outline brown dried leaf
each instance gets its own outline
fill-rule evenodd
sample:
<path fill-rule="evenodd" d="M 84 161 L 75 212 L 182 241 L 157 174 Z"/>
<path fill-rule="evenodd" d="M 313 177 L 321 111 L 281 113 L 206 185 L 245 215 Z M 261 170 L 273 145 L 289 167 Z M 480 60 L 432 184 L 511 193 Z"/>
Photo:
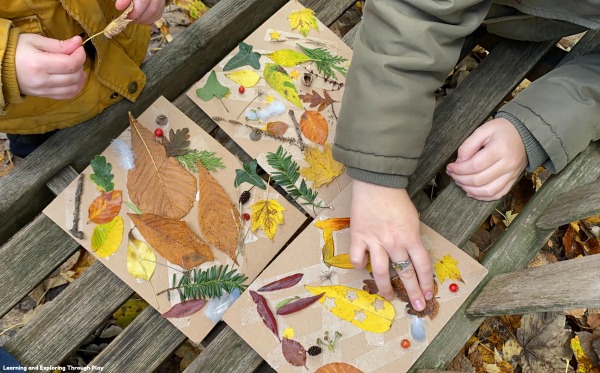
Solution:
<path fill-rule="evenodd" d="M 433 320 L 437 315 L 439 311 L 440 305 L 435 297 L 438 293 L 438 286 L 437 282 L 434 282 L 434 298 L 426 302 L 426 306 L 424 310 L 420 312 L 415 310 L 409 300 L 406 289 L 398 276 L 394 276 L 391 280 L 392 287 L 397 297 L 404 302 L 407 302 L 407 313 L 422 318 L 428 316 Z M 362 281 L 364 282 L 363 289 L 371 294 L 375 294 L 378 292 L 378 288 L 374 280 L 367 279 Z"/>
<path fill-rule="evenodd" d="M 315 143 L 320 145 L 324 145 L 327 139 L 328 135 L 328 124 L 324 116 L 320 113 L 316 111 L 305 111 L 302 115 L 300 121 L 300 127 L 303 134 L 307 139 Z"/>
<path fill-rule="evenodd" d="M 135 155 L 135 168 L 128 172 L 127 185 L 130 198 L 139 209 L 144 212 L 174 219 L 180 219 L 188 213 L 194 204 L 197 190 L 195 177 L 178 163 L 175 158 L 168 157 L 164 147 L 156 141 L 153 133 L 144 127 L 130 115 L 130 119 L 132 138 L 132 149 Z"/>
<path fill-rule="evenodd" d="M 316 146 L 308 146 L 304 151 L 305 160 L 310 165 L 299 170 L 300 174 L 308 181 L 313 181 L 312 188 L 318 188 L 323 185 L 327 185 L 344 172 L 345 166 L 341 163 L 333 159 L 331 148 L 332 144 L 325 144 L 322 151 Z"/>
<path fill-rule="evenodd" d="M 93 201 L 88 210 L 88 220 L 96 224 L 103 224 L 112 221 L 120 212 L 122 201 L 122 191 L 118 190 L 113 190 L 109 192 L 103 193 Z"/>
<path fill-rule="evenodd" d="M 108 24 L 102 33 L 109 39 L 115 36 L 124 30 L 128 24 L 133 20 L 127 18 L 128 14 L 133 10 L 134 5 L 134 1 L 131 1 L 129 7 L 118 17 Z"/>
<path fill-rule="evenodd" d="M 239 227 L 240 217 L 238 209 L 230 197 L 224 189 L 204 167 L 200 161 L 198 167 L 200 198 L 198 206 L 198 219 L 201 231 L 205 239 L 212 244 L 218 249 L 227 254 L 233 261 L 237 263 L 237 249 L 239 234 Z"/>
<path fill-rule="evenodd" d="M 274 121 L 276 122 L 271 122 L 267 123 L 266 130 L 266 132 L 272 135 L 277 136 L 281 136 L 285 133 L 289 126 L 287 123 L 280 121 Z"/>
<path fill-rule="evenodd" d="M 184 128 L 182 129 L 177 129 L 175 132 L 172 128 L 169 133 L 169 139 L 163 139 L 166 152 L 168 157 L 173 157 L 185 155 L 189 152 L 189 148 L 190 144 L 189 137 L 190 137 L 188 128 Z"/>
<path fill-rule="evenodd" d="M 338 101 L 333 100 L 326 90 L 323 90 L 324 97 L 322 97 L 314 90 L 311 91 L 313 92 L 298 96 L 306 103 L 310 103 L 310 107 L 313 108 L 318 106 L 318 111 L 320 112 L 324 110 L 328 106 Z"/>
<path fill-rule="evenodd" d="M 578 243 L 580 229 L 577 221 L 569 224 L 569 226 L 563 237 L 563 243 L 565 250 L 565 255 L 569 260 L 583 254 L 583 248 L 579 242 Z"/>
<path fill-rule="evenodd" d="M 205 262 L 214 260 L 214 256 L 208 245 L 203 241 L 182 221 L 166 218 L 156 215 L 145 213 L 141 215 L 133 214 L 128 214 L 131 220 L 138 229 L 145 239 L 158 253 L 171 262 L 186 269 L 190 269 Z"/>
<path fill-rule="evenodd" d="M 362 371 L 351 365 L 346 363 L 340 362 L 333 362 L 335 363 L 330 363 L 323 366 L 316 370 L 315 373 L 363 373 Z"/>
<path fill-rule="evenodd" d="M 306 366 L 306 351 L 302 345 L 298 342 L 294 340 L 286 338 L 283 338 L 282 343 L 282 351 L 285 358 L 291 365 L 296 366 Z"/>

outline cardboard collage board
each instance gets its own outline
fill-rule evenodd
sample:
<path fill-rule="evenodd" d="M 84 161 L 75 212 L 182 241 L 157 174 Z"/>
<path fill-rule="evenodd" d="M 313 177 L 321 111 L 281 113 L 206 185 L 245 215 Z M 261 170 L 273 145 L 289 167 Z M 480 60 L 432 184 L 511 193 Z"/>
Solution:
<path fill-rule="evenodd" d="M 329 225 L 334 249 L 334 258 L 342 258 L 348 253 L 350 241 L 348 226 L 351 222 L 339 219 L 333 224 L 332 218 L 347 218 L 350 214 L 351 185 L 343 191 L 333 202 L 334 210 L 324 212 L 299 235 L 255 281 L 249 288 L 225 314 L 224 320 L 278 372 L 303 372 L 307 370 L 302 366 L 292 366 L 285 358 L 282 351 L 283 346 L 263 321 L 251 294 L 267 284 L 299 273 L 303 275 L 299 283 L 286 289 L 266 292 L 256 292 L 265 298 L 276 319 L 278 336 L 282 338 L 293 328 L 292 339 L 300 344 L 307 350 L 317 344 L 318 337 L 324 343 L 325 331 L 330 339 L 335 339 L 336 332 L 341 334 L 331 350 L 321 343 L 322 352 L 316 356 L 306 355 L 306 367 L 312 372 L 329 363 L 344 362 L 364 372 L 406 372 L 485 276 L 488 271 L 464 252 L 425 225 L 421 226 L 422 240 L 436 269 L 437 292 L 434 299 L 438 304 L 434 305 L 428 302 L 427 310 L 437 309 L 429 315 L 421 318 L 408 314 L 407 303 L 397 297 L 389 303 L 379 297 L 363 292 L 363 287 L 373 279 L 367 270 L 346 269 L 333 265 L 328 267 L 324 262 L 323 257 L 327 243 L 325 227 Z M 305 298 L 325 292 L 320 299 L 306 308 L 292 314 L 276 315 L 276 307 L 284 300 L 297 297 Z M 411 343 L 407 349 L 401 346 L 405 338 Z M 454 293 L 450 288 L 450 284 L 459 285 L 457 290 L 453 285 Z M 310 291 L 304 286 L 317 287 Z M 335 315 L 345 315 L 346 320 Z"/>
<path fill-rule="evenodd" d="M 274 153 L 280 145 L 291 155 L 301 168 L 307 167 L 306 155 L 298 141 L 299 135 L 306 147 L 316 146 L 321 152 L 325 152 L 323 144 L 333 144 L 337 120 L 340 110 L 345 76 L 333 68 L 334 77 L 326 77 L 338 83 L 327 82 L 314 61 L 297 62 L 307 58 L 298 45 L 308 48 L 326 50 L 334 57 L 343 58 L 336 66 L 344 70 L 349 66 L 353 51 L 329 29 L 310 14 L 311 10 L 303 7 L 296 1 L 290 1 L 254 32 L 243 41 L 252 48 L 250 53 L 260 52 L 259 66 L 243 65 L 224 72 L 228 63 L 240 53 L 242 46 L 236 48 L 188 91 L 187 95 L 205 112 L 268 173 L 272 174 L 274 170 L 267 162 L 266 153 Z M 307 179 L 308 186 L 313 187 L 324 204 L 328 205 L 351 180 L 345 173 L 330 183 L 315 187 L 315 183 Z M 197 90 L 205 86 L 212 74 L 216 74 L 217 81 L 231 92 L 220 100 L 214 97 L 204 102 L 197 94 Z M 260 78 L 256 84 L 245 88 L 242 94 L 239 89 L 240 84 L 229 78 L 228 74 L 244 73 Z M 293 85 L 298 97 L 292 92 L 289 100 L 273 87 L 279 84 L 268 84 L 265 76 L 278 76 L 288 82 L 280 84 L 280 92 L 290 93 L 284 90 Z M 264 130 L 270 123 L 284 123 L 285 131 L 276 139 L 265 134 Z M 264 113 L 281 113 L 263 120 L 249 120 L 247 114 L 253 115 L 252 109 Z M 301 18 L 299 27 L 292 29 L 291 19 L 293 12 Z M 299 31 L 308 19 L 313 21 L 312 27 L 306 26 L 308 33 L 305 38 Z M 321 209 L 312 210 L 311 206 L 303 205 L 314 217 Z M 273 57 L 272 52 L 283 54 L 289 53 L 288 57 Z M 305 74 L 312 79 L 309 85 L 304 84 Z M 298 126 L 294 124 L 289 111 L 294 113 Z M 279 104 L 281 111 L 273 110 L 273 104 Z"/>
<path fill-rule="evenodd" d="M 168 262 L 151 243 L 151 250 L 156 254 L 156 266 L 150 282 L 132 276 L 128 270 L 128 236 L 134 225 L 129 214 L 135 214 L 127 203 L 132 201 L 128 193 L 128 173 L 121 164 L 122 158 L 111 145 L 102 154 L 112 166 L 114 189 L 122 191 L 122 201 L 118 215 L 122 220 L 124 228 L 109 225 L 103 230 L 106 236 L 104 242 L 114 239 L 115 252 L 102 259 L 92 248 L 93 231 L 102 225 L 88 221 L 88 209 L 101 194 L 89 176 L 94 173 L 90 165 L 84 172 L 78 228 L 83 232 L 83 239 L 76 239 L 80 244 L 94 255 L 115 274 L 162 314 L 181 301 L 176 291 L 171 291 L 170 301 L 166 293 L 154 295 L 172 286 L 173 276 L 179 281 L 183 270 L 178 263 Z M 241 219 L 236 227 L 233 210 L 225 213 L 225 222 L 237 229 L 245 245 L 232 248 L 238 264 L 234 264 L 233 259 L 224 252 L 216 249 L 212 242 L 209 246 L 215 260 L 203 263 L 196 267 L 205 270 L 218 264 L 228 265 L 248 277 L 247 285 L 256 277 L 306 220 L 306 216 L 270 187 L 267 199 L 276 201 L 286 210 L 282 212 L 284 222 L 279 225 L 272 240 L 267 237 L 261 227 L 252 232 L 251 226 L 252 222 Z M 168 138 L 170 130 L 189 129 L 190 149 L 213 152 L 220 158 L 224 167 L 209 172 L 225 191 L 232 204 L 237 208 L 240 192 L 251 188 L 249 184 L 243 184 L 238 188 L 234 188 L 235 170 L 241 168 L 240 161 L 162 96 L 137 119 L 151 137 L 147 142 L 156 143 L 153 131 L 160 127 Z M 78 176 L 43 212 L 68 233 L 73 226 L 73 222 Z M 214 300 L 210 299 L 203 309 L 189 316 L 168 319 L 194 342 L 200 342 L 216 324 L 203 314 Z M 193 208 L 181 219 L 197 237 L 192 241 L 202 240 L 209 241 L 205 235 L 207 226 L 200 227 L 197 209 L 202 198 L 209 198 L 220 193 L 210 191 L 203 195 L 199 190 L 193 193 Z M 186 240 L 172 233 L 177 230 L 171 225 L 163 225 L 150 222 L 149 226 L 161 236 L 170 238 L 167 245 L 170 250 L 176 250 Z M 249 201 L 243 205 L 240 214 L 247 213 L 252 214 L 250 208 L 255 202 L 266 198 L 266 190 L 253 187 Z M 172 174 L 166 173 L 163 181 L 170 194 L 184 188 Z M 132 143 L 132 134 L 135 129 L 131 126 L 118 137 L 127 145 Z M 196 184 L 200 173 L 188 172 L 191 183 Z M 156 118 L 161 115 L 166 116 L 167 124 L 158 126 Z M 136 239 L 149 242 L 139 230 L 133 232 Z M 143 167 L 137 163 L 143 161 L 143 157 L 135 155 L 136 168 Z M 152 263 L 153 259 L 141 261 L 146 264 Z M 148 195 L 150 201 L 158 196 Z M 148 165 L 152 173 L 154 165 Z M 116 221 L 116 216 L 108 225 Z M 238 251 L 243 246 L 243 253 Z M 99 252 L 105 249 L 101 246 Z"/>

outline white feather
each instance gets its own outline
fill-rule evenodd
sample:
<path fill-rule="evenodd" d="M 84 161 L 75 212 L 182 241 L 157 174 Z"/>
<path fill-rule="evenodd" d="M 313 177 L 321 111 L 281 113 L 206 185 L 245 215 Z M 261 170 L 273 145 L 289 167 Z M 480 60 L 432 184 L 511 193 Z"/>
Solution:
<path fill-rule="evenodd" d="M 134 154 L 129 144 L 119 139 L 112 139 L 111 146 L 114 152 L 119 158 L 119 162 L 123 168 L 127 171 L 135 168 L 134 159 Z"/>
<path fill-rule="evenodd" d="M 271 103 L 264 109 L 259 108 L 257 109 L 248 109 L 246 116 L 248 120 L 266 120 L 272 117 L 280 115 L 286 112 L 286 107 L 281 101 L 275 101 Z"/>

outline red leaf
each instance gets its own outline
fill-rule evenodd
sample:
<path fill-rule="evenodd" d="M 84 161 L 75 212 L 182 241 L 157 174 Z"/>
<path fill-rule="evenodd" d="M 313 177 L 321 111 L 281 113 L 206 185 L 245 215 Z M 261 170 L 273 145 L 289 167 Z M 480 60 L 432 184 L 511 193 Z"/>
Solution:
<path fill-rule="evenodd" d="M 161 317 L 166 318 L 180 318 L 189 316 L 202 309 L 206 305 L 207 301 L 203 299 L 194 299 L 185 301 L 174 306 L 168 311 L 161 315 Z"/>
<path fill-rule="evenodd" d="M 299 273 L 291 275 L 267 284 L 256 291 L 263 292 L 273 291 L 277 290 L 284 289 L 294 286 L 302 279 L 303 275 L 304 274 Z"/>
<path fill-rule="evenodd" d="M 93 201 L 88 210 L 89 214 L 89 220 L 96 224 L 103 224 L 112 221 L 120 212 L 122 201 L 122 191 L 118 190 L 115 190 L 101 194 Z"/>
<path fill-rule="evenodd" d="M 302 345 L 297 341 L 286 338 L 284 338 L 282 342 L 282 351 L 285 358 L 291 365 L 296 366 L 306 366 L 306 351 Z"/>
<path fill-rule="evenodd" d="M 261 295 L 253 291 L 250 291 L 250 294 L 253 300 L 257 305 L 257 311 L 263 320 L 264 324 L 272 331 L 279 341 L 281 341 L 278 334 L 278 327 L 276 319 L 271 310 L 265 298 Z"/>
<path fill-rule="evenodd" d="M 305 298 L 303 298 L 293 301 L 282 307 L 276 312 L 279 315 L 286 315 L 294 313 L 299 311 L 309 306 L 319 300 L 325 293 L 322 293 L 317 295 Z"/>

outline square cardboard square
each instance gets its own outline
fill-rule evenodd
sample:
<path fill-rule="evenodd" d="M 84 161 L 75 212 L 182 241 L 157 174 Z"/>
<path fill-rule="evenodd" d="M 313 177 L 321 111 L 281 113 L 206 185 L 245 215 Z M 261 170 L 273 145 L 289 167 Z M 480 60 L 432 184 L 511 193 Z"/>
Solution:
<path fill-rule="evenodd" d="M 334 72 L 340 85 L 328 83 L 321 77 L 314 76 L 309 87 L 303 83 L 304 73 L 318 72 L 313 62 L 305 62 L 296 66 L 286 67 L 280 66 L 290 78 L 299 95 L 318 94 L 321 98 L 325 98 L 324 89 L 334 102 L 319 112 L 320 107 L 319 103 L 303 102 L 302 109 L 286 99 L 268 84 L 264 78 L 264 70 L 267 63 L 275 63 L 267 54 L 285 49 L 301 52 L 298 44 L 310 48 L 326 48 L 331 54 L 348 59 L 339 65 L 347 69 L 352 57 L 352 50 L 328 28 L 317 19 L 318 30 L 310 29 L 307 37 L 302 36 L 298 30 L 291 28 L 289 17 L 292 13 L 307 9 L 295 1 L 290 1 L 243 41 L 253 47 L 252 52 L 260 52 L 260 69 L 256 70 L 249 66 L 244 66 L 228 71 L 223 71 L 224 66 L 238 53 L 240 48 L 236 48 L 187 92 L 188 97 L 192 100 L 204 111 L 243 149 L 252 157 L 258 160 L 259 165 L 271 175 L 274 170 L 267 162 L 266 156 L 268 152 L 274 153 L 280 145 L 288 152 L 301 168 L 309 166 L 301 149 L 297 144 L 298 136 L 302 136 L 302 141 L 308 146 L 317 146 L 322 152 L 324 147 L 311 141 L 307 136 L 315 128 L 325 129 L 327 133 L 325 144 L 332 144 L 335 135 L 337 116 L 340 111 L 345 77 L 338 72 Z M 210 101 L 202 101 L 195 92 L 200 88 L 204 87 L 210 75 L 214 71 L 219 82 L 230 90 L 229 96 L 220 100 L 213 97 Z M 327 206 L 351 180 L 345 172 L 329 184 L 314 188 L 318 193 L 318 198 Z M 243 93 L 239 92 L 239 84 L 228 78 L 226 74 L 249 70 L 260 75 L 260 79 L 257 84 L 251 87 L 246 87 Z M 270 100 L 277 100 L 285 109 L 282 113 L 261 121 L 246 119 L 247 110 L 268 110 Z M 252 136 L 254 129 L 264 129 L 269 122 L 284 122 L 288 127 L 281 136 L 292 141 L 282 141 L 263 134 Z M 308 120 L 304 122 L 302 117 L 306 110 L 317 117 L 321 115 L 327 122 L 327 126 L 320 126 Z M 320 213 L 322 209 L 313 210 L 311 206 L 304 206 L 306 211 L 314 215 Z M 290 115 L 290 111 L 294 113 L 299 129 L 295 126 Z M 308 187 L 314 184 L 309 180 Z"/>
<path fill-rule="evenodd" d="M 405 302 L 396 297 L 391 303 L 396 312 L 390 329 L 382 333 L 363 330 L 356 325 L 366 326 L 386 304 L 380 299 L 371 299 L 363 309 L 347 308 L 353 323 L 342 319 L 332 313 L 329 309 L 343 309 L 339 304 L 349 303 L 353 307 L 359 304 L 364 280 L 373 280 L 367 270 L 345 269 L 325 266 L 321 249 L 324 245 L 324 230 L 314 226 L 317 222 L 332 218 L 345 218 L 350 216 L 351 185 L 343 191 L 332 203 L 335 209 L 325 211 L 297 237 L 255 281 L 248 289 L 254 291 L 276 280 L 298 273 L 303 273 L 302 281 L 287 289 L 258 293 L 265 297 L 278 322 L 278 333 L 280 337 L 286 328 L 294 329 L 294 340 L 298 342 L 307 350 L 316 344 L 317 338 L 323 339 L 327 330 L 330 339 L 334 339 L 335 331 L 342 334 L 332 351 L 321 345 L 323 352 L 317 356 L 308 355 L 306 363 L 310 372 L 326 364 L 336 362 L 348 363 L 364 372 L 375 373 L 391 372 L 398 373 L 407 371 L 486 275 L 488 270 L 450 242 L 425 225 L 421 224 L 421 234 L 424 245 L 429 252 L 433 264 L 437 265 L 444 257 L 444 262 L 448 262 L 447 254 L 456 261 L 462 280 L 445 279 L 440 284 L 440 277 L 435 278 L 438 290 L 435 298 L 439 305 L 438 314 L 432 319 L 428 316 L 421 318 L 408 314 Z M 306 368 L 293 366 L 284 359 L 281 345 L 271 331 L 266 327 L 258 313 L 249 291 L 246 291 L 226 313 L 223 319 L 278 372 L 302 372 Z M 317 292 L 327 292 L 320 300 L 306 308 L 294 313 L 283 316 L 275 314 L 275 306 L 283 300 L 295 297 L 308 297 L 314 294 L 306 290 L 305 285 L 318 287 L 336 285 L 342 285 L 355 289 L 342 292 L 342 299 L 338 300 L 325 288 L 318 288 Z M 350 241 L 349 228 L 332 231 L 336 256 L 348 253 Z M 419 341 L 412 336 L 411 327 L 414 323 L 416 327 L 424 325 L 426 337 Z M 410 347 L 401 348 L 402 339 L 409 339 Z M 458 291 L 452 292 L 448 286 L 453 283 L 458 284 Z"/>
<path fill-rule="evenodd" d="M 106 258 L 100 258 L 92 249 L 92 236 L 96 224 L 88 222 L 88 207 L 101 193 L 89 178 L 93 171 L 90 165 L 83 171 L 84 179 L 79 221 L 79 229 L 85 234 L 83 239 L 74 238 L 160 313 L 164 313 L 181 300 L 176 292 L 172 292 L 169 301 L 165 292 L 155 297 L 155 293 L 171 287 L 173 275 L 180 275 L 181 268 L 175 263 L 170 263 L 155 250 L 157 261 L 156 268 L 150 282 L 135 278 L 127 270 L 127 256 L 128 234 L 134 227 L 127 213 L 134 213 L 124 202 L 131 202 L 127 190 L 127 173 L 121 165 L 118 155 L 110 145 L 102 154 L 112 166 L 114 188 L 123 192 L 123 201 L 119 215 L 123 219 L 124 225 L 123 235 L 117 251 Z M 141 125 L 152 131 L 161 126 L 166 137 L 170 130 L 189 128 L 191 149 L 205 150 L 216 153 L 216 157 L 221 157 L 225 168 L 210 173 L 226 191 L 230 198 L 236 205 L 242 189 L 238 190 L 234 187 L 235 169 L 241 167 L 239 160 L 162 96 L 148 108 L 138 119 Z M 284 223 L 278 226 L 274 239 L 270 240 L 261 230 L 249 231 L 245 241 L 245 257 L 238 254 L 239 267 L 224 253 L 210 246 L 216 260 L 201 264 L 198 268 L 205 269 L 217 264 L 226 264 L 237 269 L 248 277 L 247 283 L 251 282 L 290 239 L 306 220 L 305 215 L 287 201 L 272 188 L 269 188 L 269 199 L 274 199 L 284 207 Z M 43 212 L 67 233 L 72 228 L 75 204 L 74 200 L 78 176 Z M 170 318 L 169 320 L 194 342 L 200 342 L 215 325 L 201 310 L 185 318 Z M 201 236 L 197 213 L 198 200 L 204 197 L 197 193 L 194 205 L 188 214 L 182 219 L 195 234 Z M 249 208 L 255 201 L 265 198 L 265 191 L 254 186 L 249 203 L 243 204 L 242 213 L 251 213 Z M 131 126 L 120 135 L 119 139 L 130 145 L 131 139 Z M 168 124 L 159 126 L 155 118 L 161 114 L 167 116 Z M 250 221 L 244 223 L 244 232 L 250 228 Z M 244 184 L 239 187 L 248 190 L 250 185 Z M 144 240 L 142 234 L 137 234 L 136 238 Z M 192 173 L 197 180 L 199 175 Z"/>

